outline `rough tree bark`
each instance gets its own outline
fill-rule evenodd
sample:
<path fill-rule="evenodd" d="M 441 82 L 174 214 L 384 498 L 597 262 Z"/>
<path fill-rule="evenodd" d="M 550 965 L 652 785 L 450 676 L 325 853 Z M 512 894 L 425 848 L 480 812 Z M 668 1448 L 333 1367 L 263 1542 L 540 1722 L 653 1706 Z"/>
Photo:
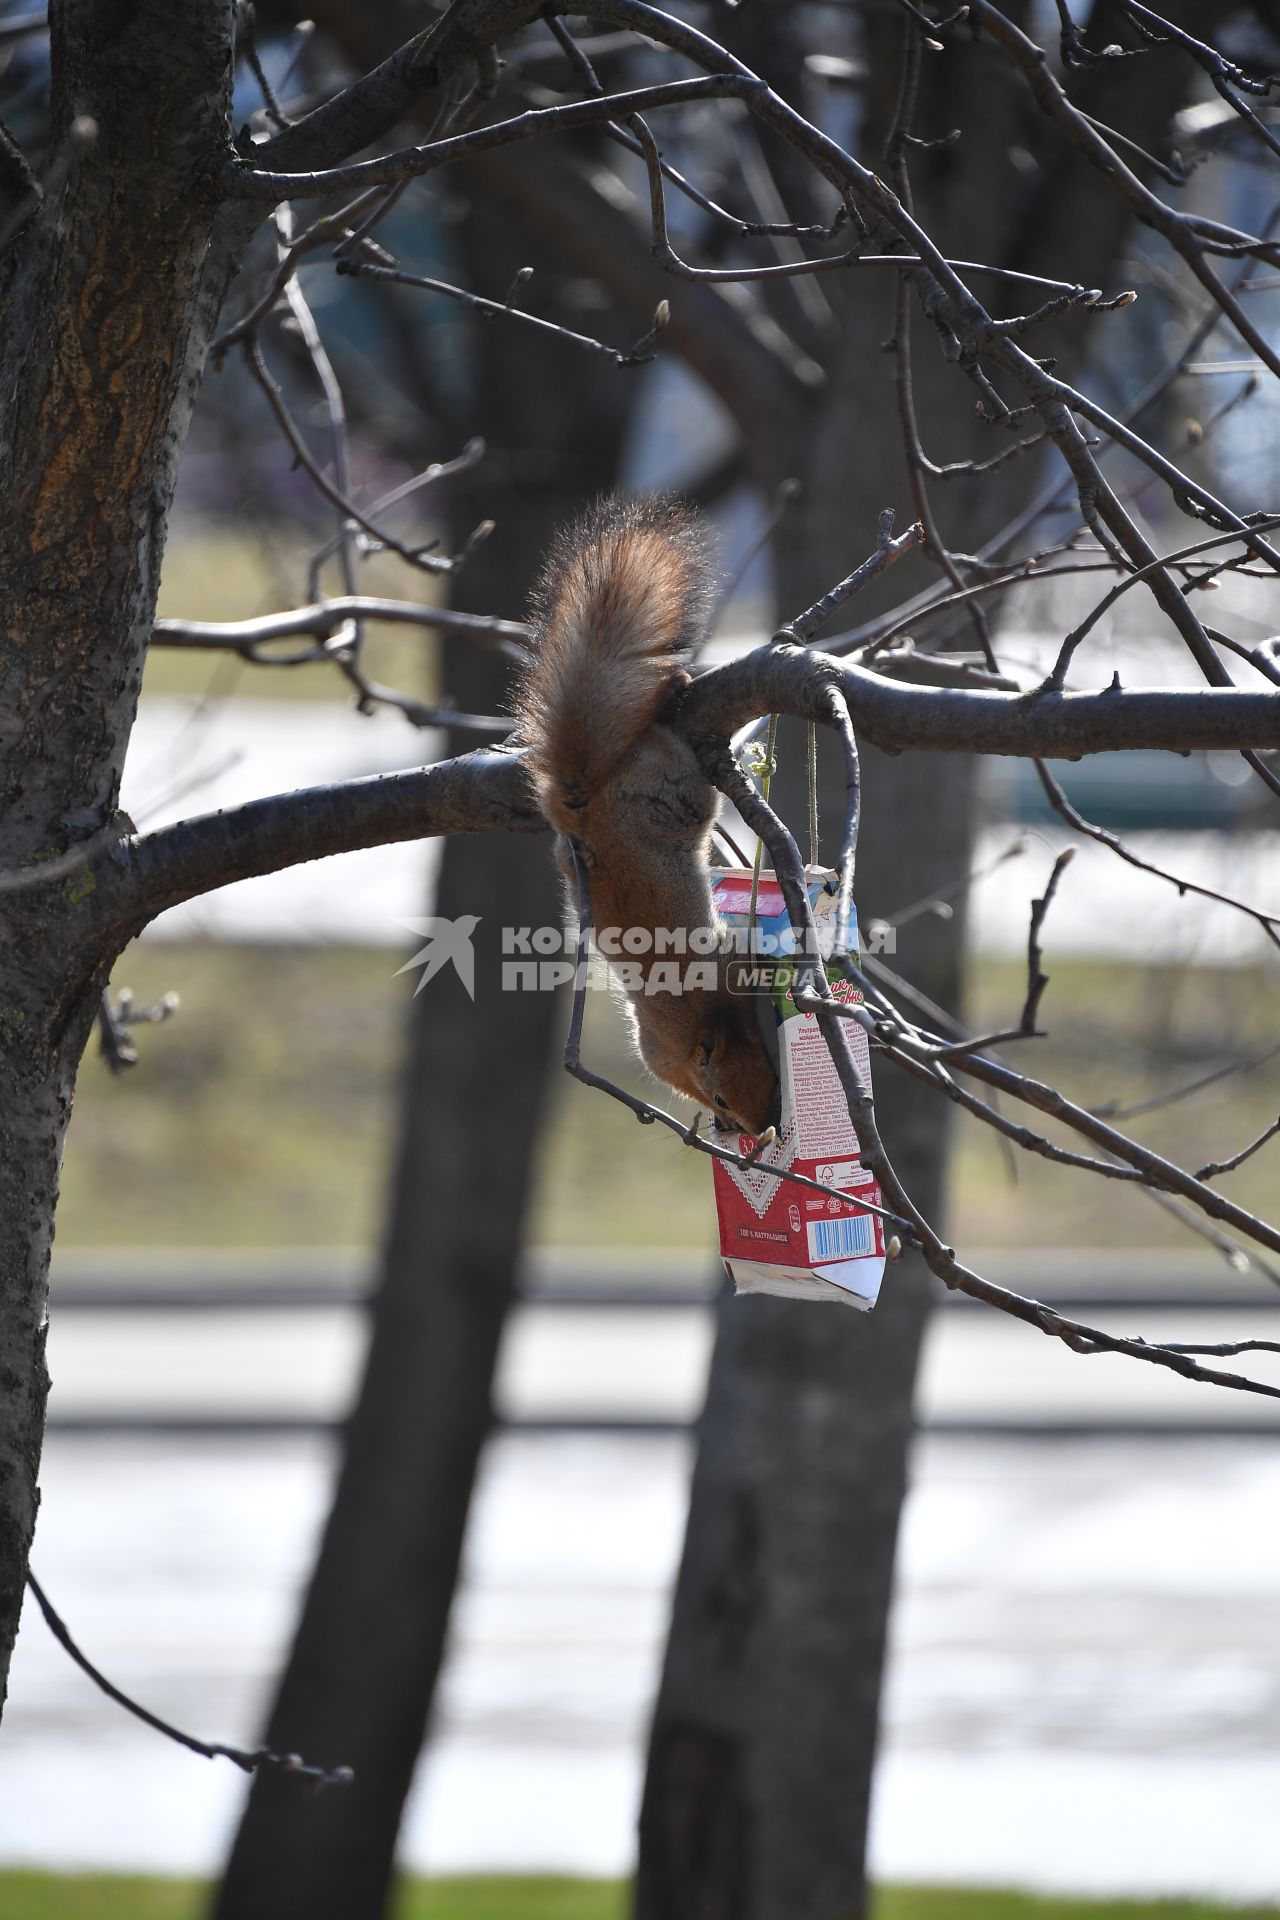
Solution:
<path fill-rule="evenodd" d="M 176 469 L 215 324 L 241 249 L 268 209 L 228 199 L 234 10 L 230 0 L 201 0 L 178 14 L 152 0 L 56 0 L 51 9 L 50 193 L 44 196 L 6 132 L 0 142 L 0 467 L 6 482 L 0 526 L 0 845 L 0 1151 L 0 1705 L 3 1701 L 37 1506 L 37 1480 L 48 1383 L 44 1360 L 47 1277 L 58 1169 L 76 1071 L 114 954 L 166 901 L 142 898 L 149 855 L 115 807 L 152 621 Z M 429 63 L 405 60 L 290 140 L 288 151 L 304 164 L 381 136 L 407 101 L 443 82 L 491 36 L 529 17 L 520 0 L 463 0 L 433 38 Z M 266 871 L 280 866 L 260 843 Z"/>
<path fill-rule="evenodd" d="M 63 154 L 88 149 L 92 161 L 71 169 L 54 205 L 0 257 L 0 465 L 7 487 L 0 529 L 0 872 L 50 865 L 51 879 L 5 892 L 0 933 L 0 1646 L 1 1703 L 34 1524 L 47 1380 L 43 1358 L 48 1263 L 61 1148 L 78 1063 L 103 983 L 103 923 L 82 875 L 60 877 L 59 856 L 90 838 L 110 839 L 123 757 L 140 685 L 177 462 L 217 304 L 205 294 L 204 267 L 217 206 L 208 168 L 225 146 L 231 60 L 231 9 L 204 5 L 179 13 L 151 0 L 123 9 L 104 0 L 61 0 L 54 19 L 53 136 Z"/>

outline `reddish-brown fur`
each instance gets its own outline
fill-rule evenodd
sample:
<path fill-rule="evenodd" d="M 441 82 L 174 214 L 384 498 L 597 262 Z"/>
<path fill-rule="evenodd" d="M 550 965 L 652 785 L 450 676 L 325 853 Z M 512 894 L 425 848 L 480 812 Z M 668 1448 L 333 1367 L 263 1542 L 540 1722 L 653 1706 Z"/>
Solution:
<path fill-rule="evenodd" d="M 710 831 L 720 803 L 688 744 L 660 718 L 683 683 L 705 619 L 711 577 L 697 521 L 669 503 L 609 500 L 554 544 L 534 606 L 538 640 L 521 688 L 518 713 L 540 805 L 551 824 L 578 843 L 586 866 L 597 941 L 611 930 L 641 929 L 651 938 L 647 951 L 633 956 L 641 985 L 627 988 L 639 1051 L 649 1069 L 665 1083 L 751 1133 L 760 1133 L 774 1116 L 778 1086 L 749 999 L 728 993 L 722 959 L 715 955 L 717 986 L 680 992 L 655 991 L 654 968 L 707 957 L 661 949 L 655 936 L 718 928 L 709 881 Z"/>

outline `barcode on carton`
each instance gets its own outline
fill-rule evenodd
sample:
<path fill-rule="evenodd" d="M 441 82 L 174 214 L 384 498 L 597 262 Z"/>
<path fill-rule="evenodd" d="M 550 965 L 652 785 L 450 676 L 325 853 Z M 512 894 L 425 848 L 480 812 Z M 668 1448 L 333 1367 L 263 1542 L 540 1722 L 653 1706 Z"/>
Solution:
<path fill-rule="evenodd" d="M 833 1261 L 876 1253 L 873 1217 L 867 1213 L 839 1218 L 814 1220 L 807 1224 L 809 1258 L 816 1262 Z"/>

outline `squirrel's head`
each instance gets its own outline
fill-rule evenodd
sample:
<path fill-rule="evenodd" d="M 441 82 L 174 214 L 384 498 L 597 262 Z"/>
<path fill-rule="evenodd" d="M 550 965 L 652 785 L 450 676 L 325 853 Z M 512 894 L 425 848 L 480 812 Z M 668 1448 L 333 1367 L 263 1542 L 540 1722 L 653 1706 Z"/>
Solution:
<path fill-rule="evenodd" d="M 717 1122 L 757 1136 L 779 1121 L 780 1095 L 778 1078 L 756 1020 L 754 1001 L 748 995 L 738 1000 L 722 1000 L 716 1004 L 714 1019 L 700 1037 L 692 1069 L 702 1102 L 710 1108 Z"/>

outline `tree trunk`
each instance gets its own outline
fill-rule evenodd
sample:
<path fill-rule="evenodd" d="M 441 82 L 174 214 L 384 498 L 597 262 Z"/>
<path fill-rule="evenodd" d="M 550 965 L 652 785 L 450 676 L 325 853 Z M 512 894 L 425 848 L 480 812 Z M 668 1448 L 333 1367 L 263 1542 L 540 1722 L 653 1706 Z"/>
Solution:
<path fill-rule="evenodd" d="M 561 910 L 548 843 L 497 836 L 445 845 L 434 912 L 447 918 L 478 913 L 475 1005 L 454 978 L 437 977 L 412 1003 L 401 1128 L 370 1353 L 320 1554 L 267 1732 L 268 1744 L 353 1766 L 354 1785 L 319 1802 L 269 1774 L 256 1778 L 213 1911 L 224 1920 L 340 1920 L 381 1914 L 389 1897 L 399 1822 L 428 1723 L 442 1661 L 478 1460 L 490 1427 L 492 1378 L 521 1248 L 530 1181 L 563 1019 L 557 996 L 500 991 L 501 928 L 558 924 Z M 565 345 L 489 326 L 475 331 L 478 414 L 468 413 L 466 431 L 482 431 L 491 451 L 454 508 L 462 532 L 488 514 L 499 522 L 472 594 L 464 573 L 457 604 L 519 612 L 553 530 L 612 482 L 634 385 L 607 363 L 575 363 Z M 483 202 L 466 222 L 467 284 L 501 294 L 526 260 L 527 238 Z M 491 654 L 458 646 L 449 650 L 445 685 L 465 709 L 495 711 L 510 671 Z"/>
<path fill-rule="evenodd" d="M 0 1706 L 3 1702 L 11 1651 L 18 1627 L 39 1497 L 37 1487 L 48 1385 L 45 1356 L 48 1271 L 63 1141 L 71 1103 L 76 1065 L 88 1028 L 83 997 L 70 1026 L 58 1038 L 56 1014 L 39 995 L 17 996 L 11 973 L 4 983 L 6 998 L 0 1018 Z"/>
<path fill-rule="evenodd" d="M 666 1660 L 651 1732 L 634 1906 L 636 1920 L 849 1920 L 867 1910 L 865 1850 L 899 1512 L 906 1485 L 915 1372 L 931 1294 L 923 1264 L 911 1257 L 887 1269 L 881 1301 L 865 1319 L 846 1309 L 755 1298 L 722 1303 Z M 1119 197 L 1091 197 L 1089 223 L 1078 220 L 1079 161 L 1054 169 L 1023 208 L 1010 205 L 1006 152 L 1038 132 L 1019 83 L 992 48 L 976 44 L 924 69 L 916 131 L 933 137 L 963 119 L 960 144 L 913 164 L 918 212 L 926 228 L 957 256 L 1073 274 L 1100 285 L 1128 229 Z M 804 493 L 776 543 L 782 618 L 808 605 L 871 549 L 879 510 L 895 506 L 899 530 L 917 514 L 904 469 L 902 434 L 882 343 L 895 334 L 894 288 L 825 281 L 837 320 L 825 343 L 826 396 L 772 453 L 775 476 L 798 475 Z M 971 762 L 864 753 L 864 810 L 856 895 L 864 924 L 950 885 L 970 867 Z M 882 1066 L 875 1086 L 880 1132 L 908 1191 L 935 1223 L 943 1216 L 948 1111 L 933 1091 Z M 973 389 L 941 356 L 931 330 L 919 325 L 914 392 L 927 453 L 946 461 L 995 451 L 975 422 Z M 959 996 L 964 913 L 912 920 L 897 965 L 933 1000 L 954 1010 Z M 1014 466 L 963 493 L 931 491 L 946 534 L 958 549 L 998 526 L 1026 480 Z M 863 128 L 863 155 L 877 165 L 893 106 L 903 25 L 889 15 L 867 19 L 865 53 L 880 79 Z M 1148 75 L 1138 139 L 1158 145 L 1186 78 L 1169 63 Z M 804 821 L 803 741 L 779 729 L 784 813 L 794 824 Z M 790 23 L 762 14 L 747 26 L 758 42 L 743 57 L 768 65 L 770 36 Z M 840 820 L 841 786 L 828 772 L 822 807 L 828 824 Z M 1118 81 L 1111 67 L 1089 77 L 1097 111 Z M 869 597 L 853 617 L 875 612 Z"/>
<path fill-rule="evenodd" d="M 906 1481 L 914 1380 L 931 1288 L 923 1263 L 909 1256 L 889 1268 L 875 1312 L 757 1298 L 722 1301 L 667 1655 L 651 1733 L 635 1898 L 637 1920 L 831 1920 L 865 1910 L 865 1845 L 897 1527 Z M 864 811 L 856 897 L 863 920 L 885 916 L 953 882 L 969 866 L 972 763 L 957 758 L 863 752 Z M 853 400 L 836 379 L 828 430 L 816 429 L 798 518 L 779 554 L 782 615 L 806 604 L 858 558 L 856 528 L 872 529 L 885 504 L 910 517 L 885 396 L 860 390 L 859 433 L 848 432 Z M 875 1087 L 881 1135 L 905 1184 L 930 1218 L 940 1218 L 944 1200 L 948 1110 L 928 1088 L 882 1067 Z M 947 923 L 929 915 L 911 922 L 897 963 L 931 999 L 954 1009 L 959 998 L 963 911 Z M 779 728 L 779 788 L 784 815 L 799 829 L 806 812 L 803 730 Z M 822 815 L 829 854 L 842 814 L 842 782 L 823 743 Z M 891 328 L 890 313 L 867 313 L 859 324 L 874 339 Z"/>
<path fill-rule="evenodd" d="M 865 1840 L 898 1518 L 905 1489 L 914 1379 L 931 1284 L 921 1262 L 908 1256 L 887 1270 L 880 1304 L 866 1317 L 842 1307 L 762 1299 L 723 1299 L 665 1666 L 653 1723 L 641 1824 L 635 1911 L 644 1920 L 827 1920 L 863 1912 Z M 858 896 L 863 915 L 889 913 L 963 873 L 968 857 L 970 767 L 965 762 L 886 757 L 864 752 L 865 810 Z M 936 1221 L 943 1204 L 948 1113 L 929 1089 L 882 1069 L 875 1087 L 881 1136 L 916 1202 Z M 913 981 L 944 1006 L 957 1004 L 963 920 L 915 920 L 902 962 Z"/>
<path fill-rule="evenodd" d="M 270 1772 L 257 1775 L 213 1911 L 232 1920 L 322 1920 L 381 1914 L 388 1896 L 401 1811 L 419 1755 L 441 1662 L 477 1462 L 490 1426 L 492 1373 L 512 1288 L 549 1060 L 553 998 L 500 993 L 499 930 L 510 912 L 538 923 L 554 907 L 541 868 L 546 849 L 503 834 L 475 844 L 447 843 L 435 912 L 448 917 L 484 909 L 475 940 L 475 1005 L 452 974 L 436 976 L 413 1004 L 402 1092 L 403 1116 L 380 1287 L 372 1307 L 372 1342 L 333 1505 L 298 1629 L 268 1725 L 267 1744 L 354 1768 L 354 1784 L 318 1799 Z"/>
<path fill-rule="evenodd" d="M 47 1276 L 60 1155 L 76 1067 L 119 933 L 104 922 L 83 875 L 60 874 L 59 855 L 112 834 L 119 779 L 150 632 L 174 475 L 217 303 L 203 276 L 217 206 L 209 175 L 227 140 L 231 19 L 229 6 L 202 5 L 180 11 L 146 0 L 124 10 L 103 0 L 65 0 L 52 11 L 53 139 L 68 164 L 64 182 L 0 256 L 0 464 L 8 488 L 0 531 L 0 870 L 8 882 L 0 931 L 0 1504 L 0 1703 L 17 1625 L 38 1497 L 36 1489 L 48 1382 L 43 1358 Z M 46 862 L 52 877 L 14 888 L 12 872 Z"/>

